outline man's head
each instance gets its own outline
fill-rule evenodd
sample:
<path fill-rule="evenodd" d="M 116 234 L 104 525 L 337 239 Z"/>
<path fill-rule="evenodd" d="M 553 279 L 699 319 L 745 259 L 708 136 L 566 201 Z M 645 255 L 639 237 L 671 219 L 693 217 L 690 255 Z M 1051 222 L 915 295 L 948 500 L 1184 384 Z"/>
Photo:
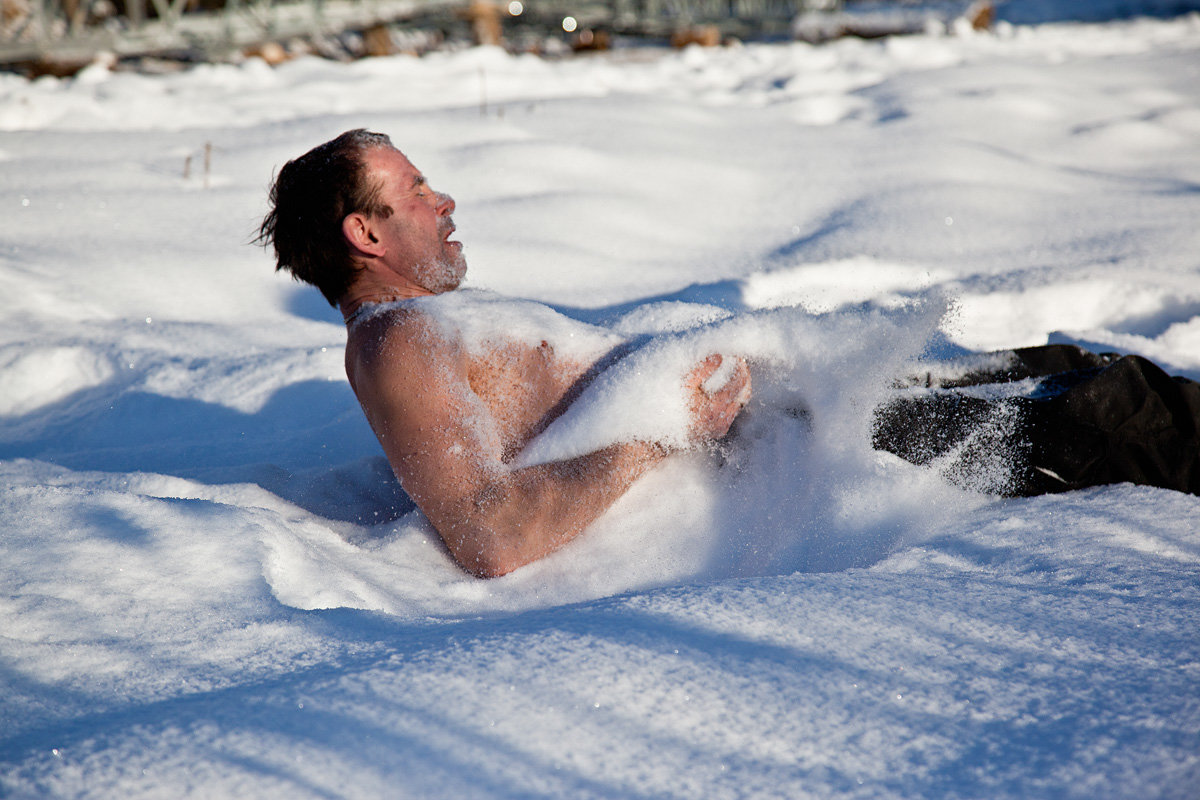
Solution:
<path fill-rule="evenodd" d="M 453 226 L 449 219 L 454 201 L 430 191 L 411 164 L 394 148 L 388 136 L 359 129 L 347 132 L 288 163 L 280 171 L 269 193 L 270 210 L 259 229 L 259 243 L 274 245 L 277 268 L 317 287 L 333 306 L 344 297 L 364 269 L 382 267 L 385 271 L 441 273 L 443 279 L 434 292 L 456 287 L 466 271 L 459 244 L 445 241 Z M 431 256 L 441 256 L 441 262 L 431 262 Z M 399 189 L 407 180 L 408 192 Z M 454 274 L 453 285 L 444 286 Z M 429 217 L 438 217 L 431 226 Z"/>
<path fill-rule="evenodd" d="M 455 208 L 453 198 L 432 189 L 424 177 L 399 150 L 379 148 L 367 152 L 364 158 L 370 180 L 378 184 L 378 196 L 391 213 L 381 215 L 364 212 L 352 212 L 343 220 L 343 233 L 358 261 L 369 275 L 360 289 L 390 287 L 402 295 L 435 294 L 456 288 L 465 276 L 466 266 L 461 243 L 448 239 L 455 229 L 451 216 Z"/>

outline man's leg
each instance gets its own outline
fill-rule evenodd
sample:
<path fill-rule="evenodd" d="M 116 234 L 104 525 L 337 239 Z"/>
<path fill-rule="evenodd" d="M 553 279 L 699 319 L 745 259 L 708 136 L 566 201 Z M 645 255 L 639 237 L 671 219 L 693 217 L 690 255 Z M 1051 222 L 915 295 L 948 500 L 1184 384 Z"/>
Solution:
<path fill-rule="evenodd" d="M 1112 353 L 1094 353 L 1075 345 L 1055 344 L 1001 351 L 958 359 L 938 365 L 937 369 L 899 381 L 898 385 L 908 387 L 919 386 L 929 388 L 955 388 L 1012 382 L 1034 378 L 1044 378 L 1057 375 L 1070 375 L 1103 369 L 1120 356 Z"/>
<path fill-rule="evenodd" d="M 960 387 L 1042 378 L 1030 396 L 990 400 L 950 391 L 937 391 L 918 397 L 897 399 L 877 410 L 872 445 L 920 465 L 949 456 L 948 474 L 954 480 L 1012 496 L 1026 496 L 1126 481 L 1200 494 L 1200 384 L 1180 378 L 1172 378 L 1144 358 L 1093 354 L 1073 346 L 1055 345 L 1013 351 L 985 358 L 985 368 L 967 369 L 959 375 L 934 379 L 932 374 L 909 384 Z M 994 467 L 1003 461 L 1003 480 L 996 480 Z"/>

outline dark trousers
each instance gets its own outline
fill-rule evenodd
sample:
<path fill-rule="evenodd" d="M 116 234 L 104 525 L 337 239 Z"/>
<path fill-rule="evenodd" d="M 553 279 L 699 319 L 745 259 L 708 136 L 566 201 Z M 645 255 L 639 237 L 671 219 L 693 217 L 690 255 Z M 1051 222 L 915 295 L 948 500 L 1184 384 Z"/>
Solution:
<path fill-rule="evenodd" d="M 909 383 L 930 389 L 893 400 L 876 411 L 873 446 L 920 465 L 937 462 L 958 483 L 1013 496 L 1028 496 L 1127 481 L 1200 495 L 1200 383 L 1169 375 L 1145 358 L 1092 353 L 1075 346 L 1051 345 L 996 354 L 986 363 L 950 378 L 926 375 Z M 1031 378 L 1034 387 L 1020 396 L 989 397 L 987 390 Z"/>

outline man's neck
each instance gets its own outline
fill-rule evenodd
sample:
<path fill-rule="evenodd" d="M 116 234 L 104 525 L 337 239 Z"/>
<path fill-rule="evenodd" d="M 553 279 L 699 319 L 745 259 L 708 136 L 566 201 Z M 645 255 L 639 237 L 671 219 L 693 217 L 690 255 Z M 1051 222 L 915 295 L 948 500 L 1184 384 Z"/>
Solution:
<path fill-rule="evenodd" d="M 406 281 L 394 283 L 390 282 L 386 283 L 371 281 L 359 281 L 343 296 L 338 305 L 346 322 L 350 321 L 363 305 L 385 303 L 434 295 L 430 291 Z"/>

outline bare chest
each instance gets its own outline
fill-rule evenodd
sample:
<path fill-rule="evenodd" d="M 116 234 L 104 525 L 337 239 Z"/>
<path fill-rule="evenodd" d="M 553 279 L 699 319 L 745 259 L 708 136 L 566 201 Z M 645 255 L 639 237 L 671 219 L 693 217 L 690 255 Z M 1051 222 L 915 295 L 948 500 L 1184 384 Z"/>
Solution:
<path fill-rule="evenodd" d="M 487 348 L 482 352 L 470 356 L 468 360 L 468 381 L 473 391 L 491 411 L 501 437 L 505 460 L 513 456 L 555 416 L 562 411 L 565 397 L 590 365 L 559 356 L 552 345 L 545 341 L 536 347 L 515 343 Z"/>

